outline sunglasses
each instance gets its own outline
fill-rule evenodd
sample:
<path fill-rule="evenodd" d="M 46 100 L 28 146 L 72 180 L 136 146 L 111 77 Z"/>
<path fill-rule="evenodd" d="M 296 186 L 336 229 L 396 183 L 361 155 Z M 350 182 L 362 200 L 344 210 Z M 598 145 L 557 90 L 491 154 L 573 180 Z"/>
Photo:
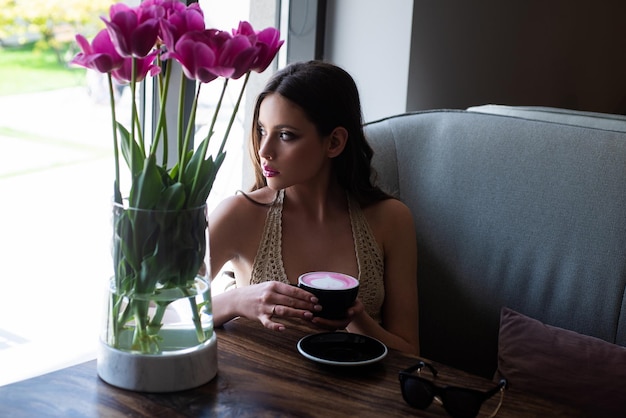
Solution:
<path fill-rule="evenodd" d="M 483 403 L 500 391 L 500 401 L 495 410 L 489 417 L 495 417 L 499 410 L 502 403 L 507 383 L 506 379 L 502 379 L 496 387 L 486 392 L 471 389 L 452 386 L 437 386 L 432 381 L 419 376 L 421 369 L 425 367 L 429 369 L 434 377 L 437 378 L 437 372 L 433 366 L 422 361 L 413 366 L 398 373 L 399 377 L 402 395 L 405 401 L 412 407 L 425 410 L 434 400 L 443 406 L 450 416 L 454 418 L 473 418 L 477 416 Z M 416 370 L 419 374 L 413 374 Z"/>

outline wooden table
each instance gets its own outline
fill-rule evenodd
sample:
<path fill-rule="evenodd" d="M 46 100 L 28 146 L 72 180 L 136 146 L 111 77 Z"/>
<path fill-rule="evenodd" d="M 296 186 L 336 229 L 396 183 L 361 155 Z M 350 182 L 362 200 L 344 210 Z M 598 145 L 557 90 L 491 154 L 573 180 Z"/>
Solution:
<path fill-rule="evenodd" d="M 298 339 L 314 331 L 296 324 L 291 325 L 282 333 L 266 330 L 259 323 L 237 318 L 218 330 L 218 375 L 208 384 L 193 390 L 169 394 L 146 394 L 117 389 L 100 380 L 96 372 L 96 361 L 91 361 L 27 380 L 0 387 L 0 416 L 7 417 L 193 417 L 231 416 L 252 417 L 339 417 L 448 416 L 443 408 L 434 403 L 424 412 L 407 406 L 402 399 L 397 372 L 415 363 L 417 359 L 392 350 L 382 361 L 371 365 L 358 367 L 337 367 L 322 365 L 306 359 L 297 352 L 296 346 Z M 513 390 L 507 390 L 498 417 L 572 417 L 574 410 Z M 492 382 L 436 364 L 439 371 L 438 382 L 484 389 L 494 387 Z M 497 394 L 484 406 L 495 407 Z"/>

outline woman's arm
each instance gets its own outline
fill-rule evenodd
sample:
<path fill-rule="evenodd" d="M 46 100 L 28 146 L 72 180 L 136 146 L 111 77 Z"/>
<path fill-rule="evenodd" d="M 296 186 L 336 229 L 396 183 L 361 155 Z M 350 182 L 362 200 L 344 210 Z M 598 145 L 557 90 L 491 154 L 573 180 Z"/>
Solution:
<path fill-rule="evenodd" d="M 265 327 L 277 330 L 284 330 L 284 325 L 274 319 L 282 317 L 295 317 L 310 320 L 313 316 L 312 311 L 322 308 L 317 305 L 317 299 L 310 293 L 291 285 L 272 281 L 252 285 L 246 284 L 214 296 L 212 300 L 214 326 L 220 326 L 238 316 L 259 320 Z M 228 261 L 245 264 L 247 260 L 253 260 L 258 249 L 259 231 L 265 219 L 266 209 L 257 207 L 240 196 L 233 196 L 222 202 L 209 216 L 209 248 L 210 266 L 212 274 L 217 274 Z"/>
<path fill-rule="evenodd" d="M 383 246 L 385 268 L 384 272 L 385 292 L 385 299 L 382 310 L 382 327 L 368 315 L 364 311 L 356 315 L 348 327 L 349 331 L 369 335 L 380 340 L 389 347 L 413 354 L 419 354 L 418 313 L 417 278 L 417 248 L 414 224 L 411 212 L 404 204 L 397 200 L 391 199 L 382 202 L 380 208 L 374 213 L 375 233 L 381 234 Z"/>
<path fill-rule="evenodd" d="M 282 332 L 285 327 L 283 323 L 279 322 L 281 317 L 301 318 L 309 322 L 313 317 L 313 311 L 321 309 L 313 295 L 303 290 L 285 283 L 274 281 L 269 281 L 257 284 L 245 286 L 227 291 L 215 296 L 212 300 L 214 326 L 220 326 L 234 318 L 239 316 L 258 320 L 267 328 Z"/>

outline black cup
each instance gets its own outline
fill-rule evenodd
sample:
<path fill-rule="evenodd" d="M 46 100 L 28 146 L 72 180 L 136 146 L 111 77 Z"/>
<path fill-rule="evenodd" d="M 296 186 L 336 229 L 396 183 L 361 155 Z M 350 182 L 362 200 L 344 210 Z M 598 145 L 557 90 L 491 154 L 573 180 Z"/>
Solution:
<path fill-rule="evenodd" d="M 327 319 L 344 319 L 347 315 L 347 310 L 354 302 L 357 296 L 359 288 L 359 282 L 355 277 L 336 272 L 318 271 L 306 273 L 300 276 L 298 280 L 298 287 L 299 287 L 313 294 L 317 297 L 322 308 L 320 312 L 314 312 L 314 315 Z"/>

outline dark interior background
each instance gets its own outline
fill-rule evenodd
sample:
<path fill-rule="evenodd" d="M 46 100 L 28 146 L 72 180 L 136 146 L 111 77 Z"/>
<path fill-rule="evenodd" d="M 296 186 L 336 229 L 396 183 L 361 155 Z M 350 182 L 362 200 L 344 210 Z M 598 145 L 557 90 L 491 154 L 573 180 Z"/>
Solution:
<path fill-rule="evenodd" d="M 414 5 L 407 110 L 420 110 L 438 108 L 462 108 L 489 103 L 496 104 L 534 106 L 550 106 L 578 110 L 626 114 L 626 0 L 415 0 Z"/>

